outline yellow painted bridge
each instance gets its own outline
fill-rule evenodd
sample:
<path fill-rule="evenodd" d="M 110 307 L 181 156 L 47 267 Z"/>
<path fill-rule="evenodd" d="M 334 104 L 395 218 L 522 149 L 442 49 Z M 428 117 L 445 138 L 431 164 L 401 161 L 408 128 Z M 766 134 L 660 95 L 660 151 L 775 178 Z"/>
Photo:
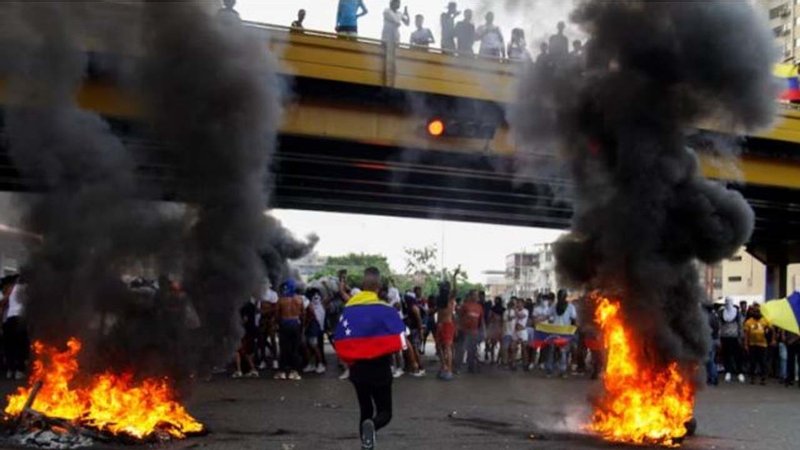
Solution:
<path fill-rule="evenodd" d="M 323 32 L 293 32 L 287 28 L 249 23 L 276 56 L 287 86 L 287 101 L 274 168 L 276 174 L 273 206 L 296 208 L 449 219 L 562 228 L 568 226 L 571 215 L 569 182 L 553 170 L 557 161 L 537 161 L 536 165 L 522 164 L 505 120 L 504 107 L 515 100 L 515 83 L 521 66 L 512 63 L 463 58 L 402 47 L 387 50 L 380 42 L 367 39 L 345 39 Z M 772 130 L 744 139 L 742 159 L 737 171 L 708 157 L 701 157 L 704 174 L 712 178 L 732 180 L 757 211 L 757 229 L 750 249 L 764 260 L 800 260 L 800 112 L 782 107 Z M 145 118 L 134 94 L 115 85 L 104 73 L 94 73 L 76 95 L 81 106 L 104 115 L 120 131 Z M 431 138 L 423 128 L 434 116 L 491 128 L 486 136 Z M 19 181 L 7 156 L 0 163 L 0 187 L 15 189 Z M 156 162 L 142 171 L 154 181 L 169 186 L 170 169 Z M 135 58 L 135 52 L 90 47 L 93 57 Z M 159 146 L 145 138 L 119 131 L 131 146 L 151 149 Z M 0 79 L 0 100 L 7 98 Z"/>

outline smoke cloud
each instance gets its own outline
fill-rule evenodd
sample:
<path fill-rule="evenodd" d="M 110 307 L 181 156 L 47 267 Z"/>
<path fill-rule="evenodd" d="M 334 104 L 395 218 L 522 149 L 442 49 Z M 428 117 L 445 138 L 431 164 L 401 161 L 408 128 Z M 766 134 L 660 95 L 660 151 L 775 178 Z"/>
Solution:
<path fill-rule="evenodd" d="M 772 37 L 766 24 L 748 2 L 709 1 L 696 2 L 590 1 L 581 2 L 570 18 L 591 37 L 584 57 L 557 60 L 555 66 L 538 65 L 530 68 L 520 87 L 522 100 L 511 113 L 511 123 L 522 144 L 546 154 L 560 153 L 570 169 L 575 186 L 573 230 L 558 241 L 555 249 L 559 279 L 573 287 L 595 289 L 622 299 L 624 312 L 640 338 L 652 349 L 655 364 L 676 360 L 688 363 L 698 362 L 707 355 L 709 330 L 699 304 L 705 300 L 694 261 L 713 263 L 730 255 L 748 240 L 754 227 L 754 213 L 740 194 L 701 176 L 695 151 L 688 146 L 687 135 L 699 123 L 714 123 L 732 131 L 752 131 L 772 122 L 775 88 L 771 74 L 774 53 Z"/>
<path fill-rule="evenodd" d="M 71 335 L 82 339 L 96 369 L 112 365 L 180 376 L 199 366 L 206 367 L 229 358 L 241 332 L 235 311 L 262 286 L 267 275 L 274 285 L 291 274 L 287 260 L 302 257 L 314 248 L 316 236 L 303 243 L 265 212 L 272 183 L 269 171 L 280 114 L 280 86 L 265 44 L 236 21 L 209 14 L 206 2 L 150 2 L 136 6 L 137 15 L 116 16 L 143 26 L 120 25 L 119 29 L 145 29 L 144 40 L 144 54 L 135 70 L 125 61 L 126 88 L 132 72 L 138 73 L 139 92 L 149 110 L 153 133 L 179 175 L 177 195 L 188 207 L 166 207 L 141 200 L 151 195 L 154 187 L 141 184 L 133 151 L 122 143 L 103 118 L 79 108 L 74 97 L 87 75 L 87 50 L 82 46 L 89 28 L 85 18 L 90 2 L 7 2 L 0 5 L 0 73 L 8 79 L 5 121 L 6 146 L 30 188 L 43 193 L 27 204 L 25 227 L 45 237 L 42 244 L 34 248 L 24 275 L 29 286 L 26 313 L 33 336 L 59 346 Z M 131 291 L 122 281 L 123 275 L 137 275 L 144 268 L 170 273 L 180 280 L 189 295 L 171 298 L 165 278 L 158 295 L 145 286 Z M 110 33 L 102 33 L 94 39 L 105 39 Z"/>

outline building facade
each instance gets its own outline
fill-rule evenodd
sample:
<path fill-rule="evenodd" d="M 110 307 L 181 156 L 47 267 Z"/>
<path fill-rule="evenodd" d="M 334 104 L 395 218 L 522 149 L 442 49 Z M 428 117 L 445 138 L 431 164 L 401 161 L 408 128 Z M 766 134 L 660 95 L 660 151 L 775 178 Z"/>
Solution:
<path fill-rule="evenodd" d="M 528 298 L 533 298 L 540 293 L 556 291 L 555 257 L 553 253 L 552 243 L 534 245 L 530 252 L 525 251 L 508 255 L 506 259 L 505 285 L 507 295 Z"/>
<path fill-rule="evenodd" d="M 764 10 L 769 20 L 770 27 L 775 37 L 775 42 L 783 61 L 794 62 L 800 53 L 800 3 L 796 0 L 757 0 L 757 4 Z"/>

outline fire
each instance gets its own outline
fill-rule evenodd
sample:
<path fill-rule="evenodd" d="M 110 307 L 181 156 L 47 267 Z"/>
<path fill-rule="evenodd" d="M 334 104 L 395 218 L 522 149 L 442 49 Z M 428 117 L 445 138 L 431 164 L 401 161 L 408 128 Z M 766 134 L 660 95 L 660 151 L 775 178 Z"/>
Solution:
<path fill-rule="evenodd" d="M 39 381 L 44 382 L 30 409 L 50 417 L 64 419 L 85 427 L 117 435 L 127 435 L 141 440 L 158 433 L 165 433 L 174 438 L 184 438 L 188 434 L 203 432 L 203 425 L 193 418 L 174 398 L 173 390 L 166 379 L 150 378 L 138 382 L 129 374 L 120 375 L 108 372 L 93 376 L 85 383 L 77 383 L 76 377 L 79 373 L 77 356 L 81 349 L 81 341 L 71 337 L 67 343 L 67 348 L 63 351 L 36 341 L 33 346 L 36 357 L 28 387 L 20 387 L 16 393 L 9 396 L 5 413 L 10 416 L 20 415 L 34 385 Z"/>
<path fill-rule="evenodd" d="M 642 348 L 637 346 L 638 342 L 626 327 L 620 314 L 620 303 L 602 297 L 598 302 L 595 318 L 604 334 L 604 346 L 607 351 L 607 364 L 603 380 L 604 394 L 596 404 L 590 428 L 608 441 L 642 444 L 657 444 L 672 447 L 678 446 L 687 431 L 685 425 L 693 416 L 694 397 L 695 393 L 692 383 L 681 374 L 677 363 L 673 362 L 664 370 L 657 370 L 647 364 Z"/>

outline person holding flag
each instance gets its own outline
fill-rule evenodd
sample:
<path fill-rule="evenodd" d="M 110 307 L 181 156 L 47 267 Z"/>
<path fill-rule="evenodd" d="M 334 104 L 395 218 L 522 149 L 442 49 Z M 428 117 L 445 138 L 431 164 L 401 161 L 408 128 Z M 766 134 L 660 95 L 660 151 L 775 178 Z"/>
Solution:
<path fill-rule="evenodd" d="M 387 425 L 392 417 L 392 383 L 391 358 L 393 354 L 405 348 L 405 325 L 395 309 L 379 299 L 378 293 L 381 287 L 381 274 L 377 268 L 371 267 L 364 271 L 363 289 L 347 302 L 334 334 L 335 349 L 340 360 L 349 366 L 350 380 L 354 386 L 360 409 L 360 425 L 359 429 L 363 450 L 371 450 L 375 448 L 376 432 Z"/>

